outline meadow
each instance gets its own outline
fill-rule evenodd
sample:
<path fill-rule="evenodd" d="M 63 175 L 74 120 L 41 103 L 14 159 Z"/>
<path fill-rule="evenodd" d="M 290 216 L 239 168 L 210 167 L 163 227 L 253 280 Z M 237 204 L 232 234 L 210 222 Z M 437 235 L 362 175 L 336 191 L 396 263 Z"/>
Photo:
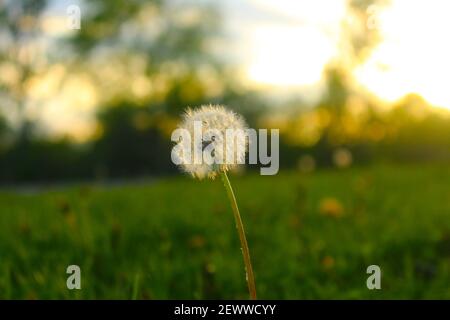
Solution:
<path fill-rule="evenodd" d="M 26 192 L 3 189 L 0 193 L 0 298 L 31 299 L 209 299 L 220 298 L 235 299 L 248 297 L 242 258 L 231 209 L 220 179 L 200 181 L 180 176 L 140 183 L 108 186 L 84 184 Z M 379 165 L 338 170 L 321 170 L 307 174 L 294 171 L 281 171 L 277 176 L 261 176 L 252 172 L 230 177 L 239 203 L 246 230 L 255 272 L 258 297 L 262 299 L 444 299 L 450 299 L 450 166 Z M 66 286 L 66 267 L 73 264 L 81 266 L 82 290 L 68 290 Z M 381 266 L 381 290 L 368 290 L 366 268 L 373 264 Z"/>

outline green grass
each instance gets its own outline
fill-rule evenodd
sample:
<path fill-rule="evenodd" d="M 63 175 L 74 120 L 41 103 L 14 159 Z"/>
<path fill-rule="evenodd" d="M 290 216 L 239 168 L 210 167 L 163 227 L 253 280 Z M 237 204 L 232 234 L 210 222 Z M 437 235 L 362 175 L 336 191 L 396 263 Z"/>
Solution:
<path fill-rule="evenodd" d="M 116 187 L 82 186 L 30 194 L 0 193 L 0 298 L 85 299 L 248 298 L 241 253 L 232 213 L 221 180 L 199 182 L 182 176 L 143 185 Z M 294 171 L 284 172 L 272 177 L 249 174 L 240 177 L 230 176 L 240 207 L 246 229 L 254 267 L 259 298 L 266 299 L 363 298 L 374 299 L 397 298 L 450 298 L 450 167 L 399 167 L 387 166 L 336 171 L 321 171 L 306 176 Z M 71 264 L 80 265 L 82 274 L 82 290 L 69 291 L 66 287 L 66 267 Z M 368 290 L 366 286 L 366 267 L 372 264 L 380 265 L 382 273 L 382 290 Z M 330 208 L 326 215 L 320 208 L 323 199 L 333 197 L 341 204 L 342 210 Z"/>

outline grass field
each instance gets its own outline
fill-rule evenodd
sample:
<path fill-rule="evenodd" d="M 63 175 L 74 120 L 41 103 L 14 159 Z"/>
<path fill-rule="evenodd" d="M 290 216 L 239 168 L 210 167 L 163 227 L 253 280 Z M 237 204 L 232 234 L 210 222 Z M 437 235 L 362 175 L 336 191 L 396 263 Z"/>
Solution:
<path fill-rule="evenodd" d="M 244 298 L 248 297 L 241 253 L 232 213 L 220 180 L 200 182 L 181 176 L 137 185 L 103 187 L 86 185 L 26 194 L 0 191 L 0 298 L 52 299 L 57 298 L 89 299 Z M 395 298 L 450 298 L 450 167 L 380 166 L 336 171 L 320 171 L 306 175 L 293 171 L 283 172 L 273 177 L 261 176 L 251 173 L 239 177 L 231 176 L 247 232 L 255 272 L 259 299 L 362 298 L 374 299 Z M 66 267 L 74 263 L 81 267 L 82 289 L 70 291 L 66 287 Z M 381 290 L 368 290 L 366 286 L 366 267 L 372 264 L 380 265 L 382 271 Z"/>

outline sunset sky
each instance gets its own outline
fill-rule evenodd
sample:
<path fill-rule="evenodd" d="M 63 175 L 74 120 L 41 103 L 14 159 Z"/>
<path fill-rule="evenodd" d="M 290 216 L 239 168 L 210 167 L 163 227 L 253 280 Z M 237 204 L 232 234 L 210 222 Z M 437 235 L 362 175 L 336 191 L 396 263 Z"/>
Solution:
<path fill-rule="evenodd" d="M 227 0 L 227 21 L 230 29 L 236 36 L 235 50 L 242 53 L 241 58 L 249 81 L 279 87 L 292 86 L 299 90 L 303 87 L 307 90 L 319 84 L 324 66 L 331 60 L 342 54 L 339 49 L 339 40 L 342 22 L 349 17 L 346 13 L 347 0 L 290 1 L 286 0 Z M 448 87 L 450 80 L 450 43 L 446 40 L 450 26 L 450 21 L 447 17 L 450 7 L 450 2 L 445 0 L 391 0 L 389 5 L 371 9 L 373 21 L 367 21 L 378 28 L 382 39 L 367 61 L 355 71 L 356 78 L 366 88 L 385 100 L 392 101 L 412 92 L 420 94 L 432 104 L 450 109 L 450 91 Z"/>

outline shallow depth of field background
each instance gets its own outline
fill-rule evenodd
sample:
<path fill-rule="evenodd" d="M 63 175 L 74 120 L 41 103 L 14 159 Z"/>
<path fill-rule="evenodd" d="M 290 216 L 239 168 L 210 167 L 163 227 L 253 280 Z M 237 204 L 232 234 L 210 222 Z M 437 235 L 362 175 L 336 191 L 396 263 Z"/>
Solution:
<path fill-rule="evenodd" d="M 0 1 L 0 299 L 86 299 L 247 298 L 244 269 L 232 213 L 220 180 L 196 181 L 180 173 L 170 160 L 170 135 L 185 107 L 213 103 L 224 104 L 244 115 L 252 128 L 275 128 L 280 130 L 280 174 L 261 177 L 258 166 L 251 165 L 230 176 L 245 224 L 260 298 L 271 299 L 450 299 L 450 110 L 450 48 L 442 37 L 450 27 L 445 15 L 450 5 L 444 1 L 409 0 L 275 1 L 266 0 L 194 1 L 168 0 L 142 1 L 80 1 Z M 82 290 L 66 289 L 66 268 L 73 263 L 81 267 Z M 366 268 L 374 263 L 382 268 L 381 290 L 366 289 Z M 67 27 L 67 6 L 75 4 L 81 9 L 81 29 L 73 30 Z"/>

